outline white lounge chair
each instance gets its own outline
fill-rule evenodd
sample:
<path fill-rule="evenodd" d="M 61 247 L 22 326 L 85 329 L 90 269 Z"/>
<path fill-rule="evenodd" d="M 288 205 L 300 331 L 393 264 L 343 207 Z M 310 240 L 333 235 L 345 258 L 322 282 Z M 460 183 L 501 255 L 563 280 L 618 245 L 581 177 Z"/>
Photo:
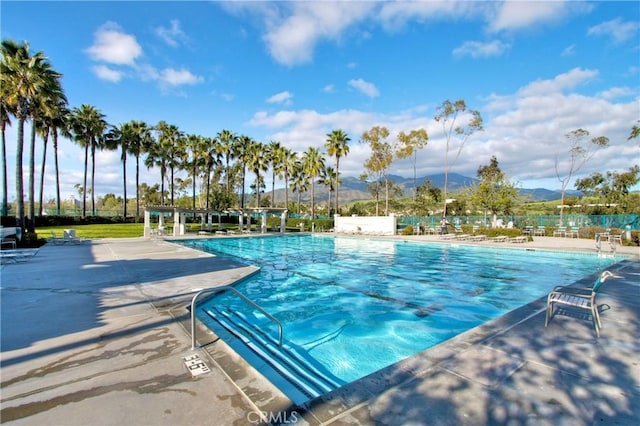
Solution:
<path fill-rule="evenodd" d="M 596 295 L 606 280 L 611 277 L 620 278 L 609 271 L 604 271 L 599 277 L 591 288 L 579 288 L 563 286 L 556 286 L 553 291 L 548 294 L 545 322 L 545 327 L 547 327 L 554 314 L 554 305 L 559 305 L 579 309 L 588 310 L 591 314 L 597 336 L 600 337 L 601 322 L 596 301 Z"/>

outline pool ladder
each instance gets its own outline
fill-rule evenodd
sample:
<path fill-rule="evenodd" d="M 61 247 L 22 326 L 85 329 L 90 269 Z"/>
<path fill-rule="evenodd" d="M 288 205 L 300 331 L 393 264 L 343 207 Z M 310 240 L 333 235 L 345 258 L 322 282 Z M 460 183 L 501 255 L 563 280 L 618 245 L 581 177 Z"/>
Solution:
<path fill-rule="evenodd" d="M 231 286 L 223 286 L 221 287 L 208 288 L 200 291 L 193 297 L 191 304 L 191 324 L 192 346 L 192 350 L 195 350 L 197 346 L 196 341 L 196 301 L 202 296 L 206 294 L 214 294 L 228 291 L 235 295 L 262 313 L 266 317 L 277 325 L 278 329 L 278 345 L 282 347 L 283 335 L 283 327 L 279 320 L 278 320 L 253 301 Z"/>

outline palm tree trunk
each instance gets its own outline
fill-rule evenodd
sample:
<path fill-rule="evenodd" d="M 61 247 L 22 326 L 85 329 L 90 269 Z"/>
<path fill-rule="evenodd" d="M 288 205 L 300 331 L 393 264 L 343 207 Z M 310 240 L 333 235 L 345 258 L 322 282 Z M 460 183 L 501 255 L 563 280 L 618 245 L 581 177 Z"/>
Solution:
<path fill-rule="evenodd" d="M 127 211 L 127 194 L 126 171 L 126 153 L 125 146 L 123 143 L 122 150 L 123 173 L 123 218 L 126 223 Z"/>
<path fill-rule="evenodd" d="M 35 122 L 32 122 L 31 135 L 30 147 L 29 170 L 29 218 L 28 231 L 32 231 L 35 230 L 35 150 L 36 128 Z"/>
<path fill-rule="evenodd" d="M 91 178 L 91 192 L 92 212 L 92 216 L 96 216 L 95 199 L 95 143 L 92 143 L 91 152 L 92 167 Z"/>
<path fill-rule="evenodd" d="M 335 214 L 339 214 L 338 205 L 338 194 L 340 182 L 339 175 L 339 160 L 340 156 L 336 157 L 336 179 L 335 200 Z"/>
<path fill-rule="evenodd" d="M 54 129 L 53 134 L 53 139 L 54 161 L 55 170 L 56 192 L 56 214 L 60 216 L 61 210 L 60 187 L 59 175 L 58 152 L 58 137 L 57 130 Z"/>
<path fill-rule="evenodd" d="M 43 212 L 43 199 L 44 183 L 44 179 L 46 163 L 46 157 L 48 141 L 49 131 L 48 126 L 45 130 L 45 133 L 43 137 L 43 151 L 41 169 L 39 193 L 39 201 L 38 216 L 42 216 Z"/>
<path fill-rule="evenodd" d="M 2 195 L 2 210 L 0 214 L 3 216 L 8 216 L 8 188 L 7 173 L 6 150 L 6 142 L 5 125 L 3 122 L 1 131 L 2 131 L 1 139 L 2 169 L 3 182 Z"/>
<path fill-rule="evenodd" d="M 139 207 L 140 209 L 139 202 L 140 198 L 139 193 L 139 155 L 137 155 L 136 158 L 136 217 L 140 216 L 139 215 Z"/>
<path fill-rule="evenodd" d="M 89 149 L 89 143 L 88 141 L 85 147 L 85 156 L 84 171 L 83 196 L 83 201 L 82 218 L 86 218 L 86 196 L 88 167 Z"/>
<path fill-rule="evenodd" d="M 22 170 L 23 162 L 24 138 L 24 128 L 25 118 L 19 118 L 18 121 L 17 137 L 16 156 L 16 191 L 17 209 L 16 213 L 18 225 L 24 231 L 25 227 L 24 218 L 25 218 L 24 197 L 23 168 Z"/>

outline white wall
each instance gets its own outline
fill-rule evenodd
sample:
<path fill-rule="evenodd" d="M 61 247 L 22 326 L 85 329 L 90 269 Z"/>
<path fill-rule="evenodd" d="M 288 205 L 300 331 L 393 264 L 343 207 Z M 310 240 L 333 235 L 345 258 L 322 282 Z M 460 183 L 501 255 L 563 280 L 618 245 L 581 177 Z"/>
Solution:
<path fill-rule="evenodd" d="M 385 216 L 352 216 L 346 217 L 335 215 L 334 227 L 335 233 L 362 234 L 387 235 L 395 235 L 397 224 L 397 218 L 395 215 Z"/>

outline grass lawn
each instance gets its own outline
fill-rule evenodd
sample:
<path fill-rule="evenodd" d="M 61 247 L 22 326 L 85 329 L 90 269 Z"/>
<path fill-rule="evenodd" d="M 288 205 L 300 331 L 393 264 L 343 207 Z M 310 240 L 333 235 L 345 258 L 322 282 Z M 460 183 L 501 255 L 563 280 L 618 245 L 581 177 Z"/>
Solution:
<path fill-rule="evenodd" d="M 50 239 L 52 235 L 52 231 L 55 232 L 57 237 L 62 237 L 65 229 L 75 229 L 77 237 L 94 239 L 95 238 L 120 238 L 143 237 L 144 223 L 127 223 L 125 224 L 95 224 L 85 225 L 63 226 L 41 227 L 35 228 L 39 239 Z"/>

